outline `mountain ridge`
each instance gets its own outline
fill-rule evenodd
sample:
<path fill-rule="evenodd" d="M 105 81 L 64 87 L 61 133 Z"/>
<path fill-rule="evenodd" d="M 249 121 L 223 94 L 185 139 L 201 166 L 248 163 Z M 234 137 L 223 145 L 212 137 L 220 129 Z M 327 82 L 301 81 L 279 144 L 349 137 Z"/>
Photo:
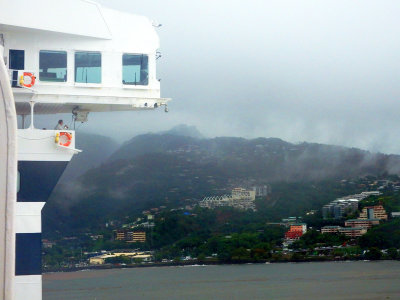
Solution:
<path fill-rule="evenodd" d="M 51 204 L 45 206 L 44 223 L 47 228 L 56 226 L 55 221 L 64 224 L 79 224 L 86 226 L 95 220 L 103 220 L 122 217 L 143 210 L 162 205 L 174 207 L 188 203 L 194 203 L 206 196 L 226 194 L 234 187 L 249 187 L 260 184 L 289 183 L 306 183 L 327 181 L 337 181 L 370 175 L 377 176 L 384 174 L 400 174 L 400 156 L 375 153 L 358 149 L 312 143 L 293 144 L 277 138 L 264 138 L 250 139 L 231 137 L 220 137 L 208 139 L 201 139 L 164 133 L 162 134 L 147 134 L 136 136 L 113 153 L 108 160 L 89 170 L 68 186 L 67 191 L 60 187 L 52 198 Z M 334 200 L 327 198 L 326 202 Z"/>

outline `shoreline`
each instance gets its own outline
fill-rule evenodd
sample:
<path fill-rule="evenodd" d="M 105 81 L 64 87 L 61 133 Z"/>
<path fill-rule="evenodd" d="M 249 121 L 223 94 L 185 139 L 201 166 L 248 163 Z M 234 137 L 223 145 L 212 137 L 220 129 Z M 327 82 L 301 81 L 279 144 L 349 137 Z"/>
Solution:
<path fill-rule="evenodd" d="M 198 266 L 226 265 L 266 264 L 293 263 L 316 262 L 328 262 L 361 261 L 392 261 L 392 259 L 367 260 L 364 258 L 356 258 L 336 259 L 332 259 L 321 258 L 317 259 L 288 260 L 274 261 L 267 260 L 263 261 L 246 261 L 230 262 L 208 261 L 190 261 L 184 262 L 154 263 L 132 264 L 120 265 L 122 264 L 109 264 L 67 268 L 49 269 L 43 272 L 43 275 L 47 274 L 62 273 L 85 271 L 100 270 L 126 269 L 137 268 L 161 267 Z M 400 261 L 397 259 L 393 261 Z"/>

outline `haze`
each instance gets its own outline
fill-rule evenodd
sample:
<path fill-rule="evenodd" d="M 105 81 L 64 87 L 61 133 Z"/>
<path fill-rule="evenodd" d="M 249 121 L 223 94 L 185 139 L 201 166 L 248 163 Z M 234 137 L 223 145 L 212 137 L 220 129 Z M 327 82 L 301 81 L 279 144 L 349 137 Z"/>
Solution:
<path fill-rule="evenodd" d="M 382 152 L 400 153 L 399 113 L 400 109 L 399 85 L 400 71 L 400 1 L 314 1 L 308 0 L 286 1 L 214 1 L 98 0 L 105 6 L 146 16 L 164 25 L 157 30 L 160 36 L 162 58 L 158 60 L 158 76 L 161 80 L 162 96 L 173 98 L 169 105 L 170 112 L 166 115 L 162 108 L 151 112 L 91 113 L 89 123 L 82 126 L 81 130 L 112 136 L 121 142 L 139 133 L 164 130 L 181 123 L 194 125 L 206 136 L 278 137 L 291 142 L 315 142 L 351 146 Z"/>

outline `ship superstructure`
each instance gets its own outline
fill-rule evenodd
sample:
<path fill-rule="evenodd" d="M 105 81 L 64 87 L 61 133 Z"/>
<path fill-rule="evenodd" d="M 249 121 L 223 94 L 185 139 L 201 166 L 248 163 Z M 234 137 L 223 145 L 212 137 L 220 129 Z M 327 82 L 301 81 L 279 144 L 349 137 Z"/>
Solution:
<path fill-rule="evenodd" d="M 41 266 L 41 211 L 62 173 L 73 156 L 79 152 L 75 145 L 75 131 L 64 127 L 52 129 L 56 124 L 49 124 L 49 129 L 36 129 L 33 116 L 40 114 L 71 113 L 75 122 L 86 122 L 90 112 L 138 110 L 148 110 L 167 105 L 168 99 L 160 98 L 160 84 L 156 76 L 156 60 L 158 56 L 159 40 L 153 24 L 146 18 L 102 7 L 94 2 L 83 0 L 42 0 L 32 3 L 24 0 L 20 1 L 0 0 L 0 56 L 2 67 L 2 89 L 6 81 L 14 99 L 16 113 L 19 117 L 21 126 L 15 133 L 18 145 L 18 190 L 13 223 L 15 234 L 15 277 L 11 279 L 13 287 L 12 293 L 0 299 L 28 299 L 33 300 L 42 299 Z"/>

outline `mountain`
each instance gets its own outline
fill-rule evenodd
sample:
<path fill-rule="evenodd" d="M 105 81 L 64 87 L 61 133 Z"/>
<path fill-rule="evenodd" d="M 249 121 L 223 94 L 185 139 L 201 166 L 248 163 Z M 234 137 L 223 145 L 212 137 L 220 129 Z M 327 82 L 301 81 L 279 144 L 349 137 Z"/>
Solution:
<path fill-rule="evenodd" d="M 181 124 L 174 127 L 169 130 L 162 133 L 163 134 L 167 134 L 179 136 L 184 136 L 193 138 L 198 139 L 203 139 L 204 137 L 198 130 L 195 126 L 190 126 L 185 124 Z"/>
<path fill-rule="evenodd" d="M 83 174 L 90 169 L 96 167 L 107 160 L 113 152 L 117 150 L 120 145 L 111 138 L 95 134 L 84 133 L 80 133 L 76 135 L 76 148 L 82 150 L 82 152 L 78 154 L 73 156 L 73 158 L 68 165 L 61 178 L 59 182 L 62 183 L 66 183 L 71 180 L 77 178 Z"/>
<path fill-rule="evenodd" d="M 203 164 L 212 163 L 222 169 L 226 168 L 231 171 L 230 178 L 254 177 L 269 181 L 289 181 L 320 180 L 345 177 L 349 178 L 371 174 L 376 175 L 384 172 L 397 174 L 400 170 L 400 156 L 375 153 L 353 148 L 312 143 L 292 144 L 277 138 L 260 138 L 249 140 L 243 138 L 229 137 L 221 137 L 210 139 L 198 139 L 190 137 L 174 135 L 167 132 L 163 134 L 148 134 L 136 136 L 113 153 L 107 164 L 120 160 L 131 160 L 141 156 L 145 156 L 158 153 L 166 159 L 171 156 L 177 158 L 189 159 L 190 161 Z"/>
<path fill-rule="evenodd" d="M 110 157 L 110 160 L 129 158 L 149 153 L 164 153 L 169 151 L 173 151 L 178 148 L 183 147 L 189 143 L 193 143 L 203 138 L 200 132 L 194 126 L 182 125 L 178 125 L 167 131 L 156 134 L 153 133 L 149 134 L 144 134 L 136 136 L 127 142 Z"/>
<path fill-rule="evenodd" d="M 368 175 L 379 176 L 383 174 L 398 174 L 400 170 L 400 156 L 374 153 L 358 149 L 310 143 L 294 144 L 275 138 L 261 138 L 248 140 L 243 138 L 225 137 L 205 139 L 176 135 L 167 132 L 162 134 L 147 134 L 134 137 L 113 153 L 107 161 L 96 167 L 89 170 L 68 186 L 68 190 L 58 189 L 44 211 L 44 227 L 53 230 L 57 228 L 85 228 L 99 224 L 104 224 L 106 220 L 123 218 L 149 208 L 164 205 L 170 207 L 194 203 L 206 196 L 228 194 L 231 188 L 239 186 L 248 187 L 258 184 L 271 184 L 274 191 L 274 183 L 280 192 L 272 195 L 272 203 L 285 203 L 286 207 L 280 207 L 280 211 L 288 211 L 286 200 L 303 202 L 303 209 L 318 208 L 321 203 L 328 202 L 342 195 L 343 190 L 335 185 L 328 192 L 324 192 L 333 181 L 338 182 L 342 179 L 350 179 Z"/>

